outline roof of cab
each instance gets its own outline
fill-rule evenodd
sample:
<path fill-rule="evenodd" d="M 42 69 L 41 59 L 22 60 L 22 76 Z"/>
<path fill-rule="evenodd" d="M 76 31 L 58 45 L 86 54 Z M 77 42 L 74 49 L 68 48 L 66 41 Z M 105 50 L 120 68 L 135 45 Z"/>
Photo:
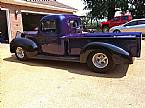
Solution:
<path fill-rule="evenodd" d="M 41 20 L 41 21 L 51 19 L 57 19 L 62 20 L 68 18 L 79 18 L 79 16 L 71 14 L 52 14 L 50 15 L 44 16 Z"/>

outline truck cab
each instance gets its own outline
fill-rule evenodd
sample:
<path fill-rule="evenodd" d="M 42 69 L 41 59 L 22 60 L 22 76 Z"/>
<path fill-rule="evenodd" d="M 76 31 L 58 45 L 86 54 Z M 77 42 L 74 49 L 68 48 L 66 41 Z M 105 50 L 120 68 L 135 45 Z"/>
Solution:
<path fill-rule="evenodd" d="M 40 44 L 41 50 L 44 54 L 45 53 L 57 55 L 64 55 L 65 51 L 64 52 L 64 47 L 62 47 L 62 38 L 60 37 L 65 36 L 71 34 L 75 34 L 80 33 L 82 32 L 80 28 L 81 21 L 79 17 L 74 15 L 50 15 L 52 16 L 47 16 L 42 18 L 40 22 L 40 26 L 38 27 L 38 31 L 37 33 L 32 35 L 27 34 L 23 34 L 27 36 L 27 38 L 31 39 L 35 41 Z"/>
<path fill-rule="evenodd" d="M 46 16 L 42 18 L 40 22 L 41 22 L 40 24 L 39 31 L 50 33 L 58 34 L 59 35 L 63 35 L 72 34 L 77 32 L 77 28 L 79 28 L 81 23 L 81 21 L 79 17 L 75 15 L 49 15 L 51 16 Z"/>

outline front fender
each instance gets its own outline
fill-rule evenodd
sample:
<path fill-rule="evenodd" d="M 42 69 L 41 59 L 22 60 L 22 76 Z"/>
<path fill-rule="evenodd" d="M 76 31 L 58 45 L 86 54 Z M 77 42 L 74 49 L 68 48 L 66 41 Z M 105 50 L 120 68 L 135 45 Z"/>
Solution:
<path fill-rule="evenodd" d="M 15 49 L 17 46 L 21 46 L 25 48 L 28 52 L 32 52 L 37 50 L 38 49 L 38 45 L 33 41 L 29 39 L 25 38 L 16 38 L 12 40 L 10 44 L 10 51 L 11 53 L 15 53 Z"/>
<path fill-rule="evenodd" d="M 84 46 L 82 49 L 80 53 L 80 62 L 82 63 L 86 63 L 88 55 L 93 51 L 96 49 L 102 49 L 107 51 L 112 54 L 112 57 L 116 64 L 119 64 L 117 63 L 118 59 L 117 61 L 114 59 L 118 58 L 122 58 L 126 60 L 131 60 L 132 58 L 129 53 L 130 52 L 128 52 L 121 48 L 115 45 L 107 43 L 97 42 L 93 42 L 91 43 L 90 43 Z"/>

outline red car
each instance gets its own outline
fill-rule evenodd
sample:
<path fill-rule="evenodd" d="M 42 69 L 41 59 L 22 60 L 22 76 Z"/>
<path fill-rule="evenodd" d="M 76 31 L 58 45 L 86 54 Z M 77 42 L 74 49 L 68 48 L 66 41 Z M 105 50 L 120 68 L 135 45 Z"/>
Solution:
<path fill-rule="evenodd" d="M 102 22 L 100 23 L 100 27 L 103 33 L 104 32 L 108 32 L 111 27 L 112 29 L 112 27 L 120 25 L 125 23 L 131 20 L 132 20 L 132 16 L 130 15 L 122 15 L 124 16 L 119 16 L 115 17 L 111 20 L 105 21 L 107 22 Z"/>

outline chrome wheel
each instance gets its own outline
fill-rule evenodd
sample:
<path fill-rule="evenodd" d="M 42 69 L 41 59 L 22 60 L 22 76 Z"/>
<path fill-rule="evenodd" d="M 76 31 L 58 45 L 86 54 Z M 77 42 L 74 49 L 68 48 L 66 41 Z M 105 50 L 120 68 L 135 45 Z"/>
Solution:
<path fill-rule="evenodd" d="M 18 58 L 23 59 L 25 56 L 24 51 L 22 47 L 17 47 L 16 50 L 16 54 Z"/>
<path fill-rule="evenodd" d="M 118 30 L 114 30 L 113 33 L 120 33 L 120 31 Z"/>
<path fill-rule="evenodd" d="M 92 58 L 92 62 L 94 65 L 96 67 L 102 69 L 100 68 L 104 68 L 108 65 L 108 61 L 109 61 L 107 56 L 103 53 L 98 53 L 94 54 L 94 56 Z"/>

